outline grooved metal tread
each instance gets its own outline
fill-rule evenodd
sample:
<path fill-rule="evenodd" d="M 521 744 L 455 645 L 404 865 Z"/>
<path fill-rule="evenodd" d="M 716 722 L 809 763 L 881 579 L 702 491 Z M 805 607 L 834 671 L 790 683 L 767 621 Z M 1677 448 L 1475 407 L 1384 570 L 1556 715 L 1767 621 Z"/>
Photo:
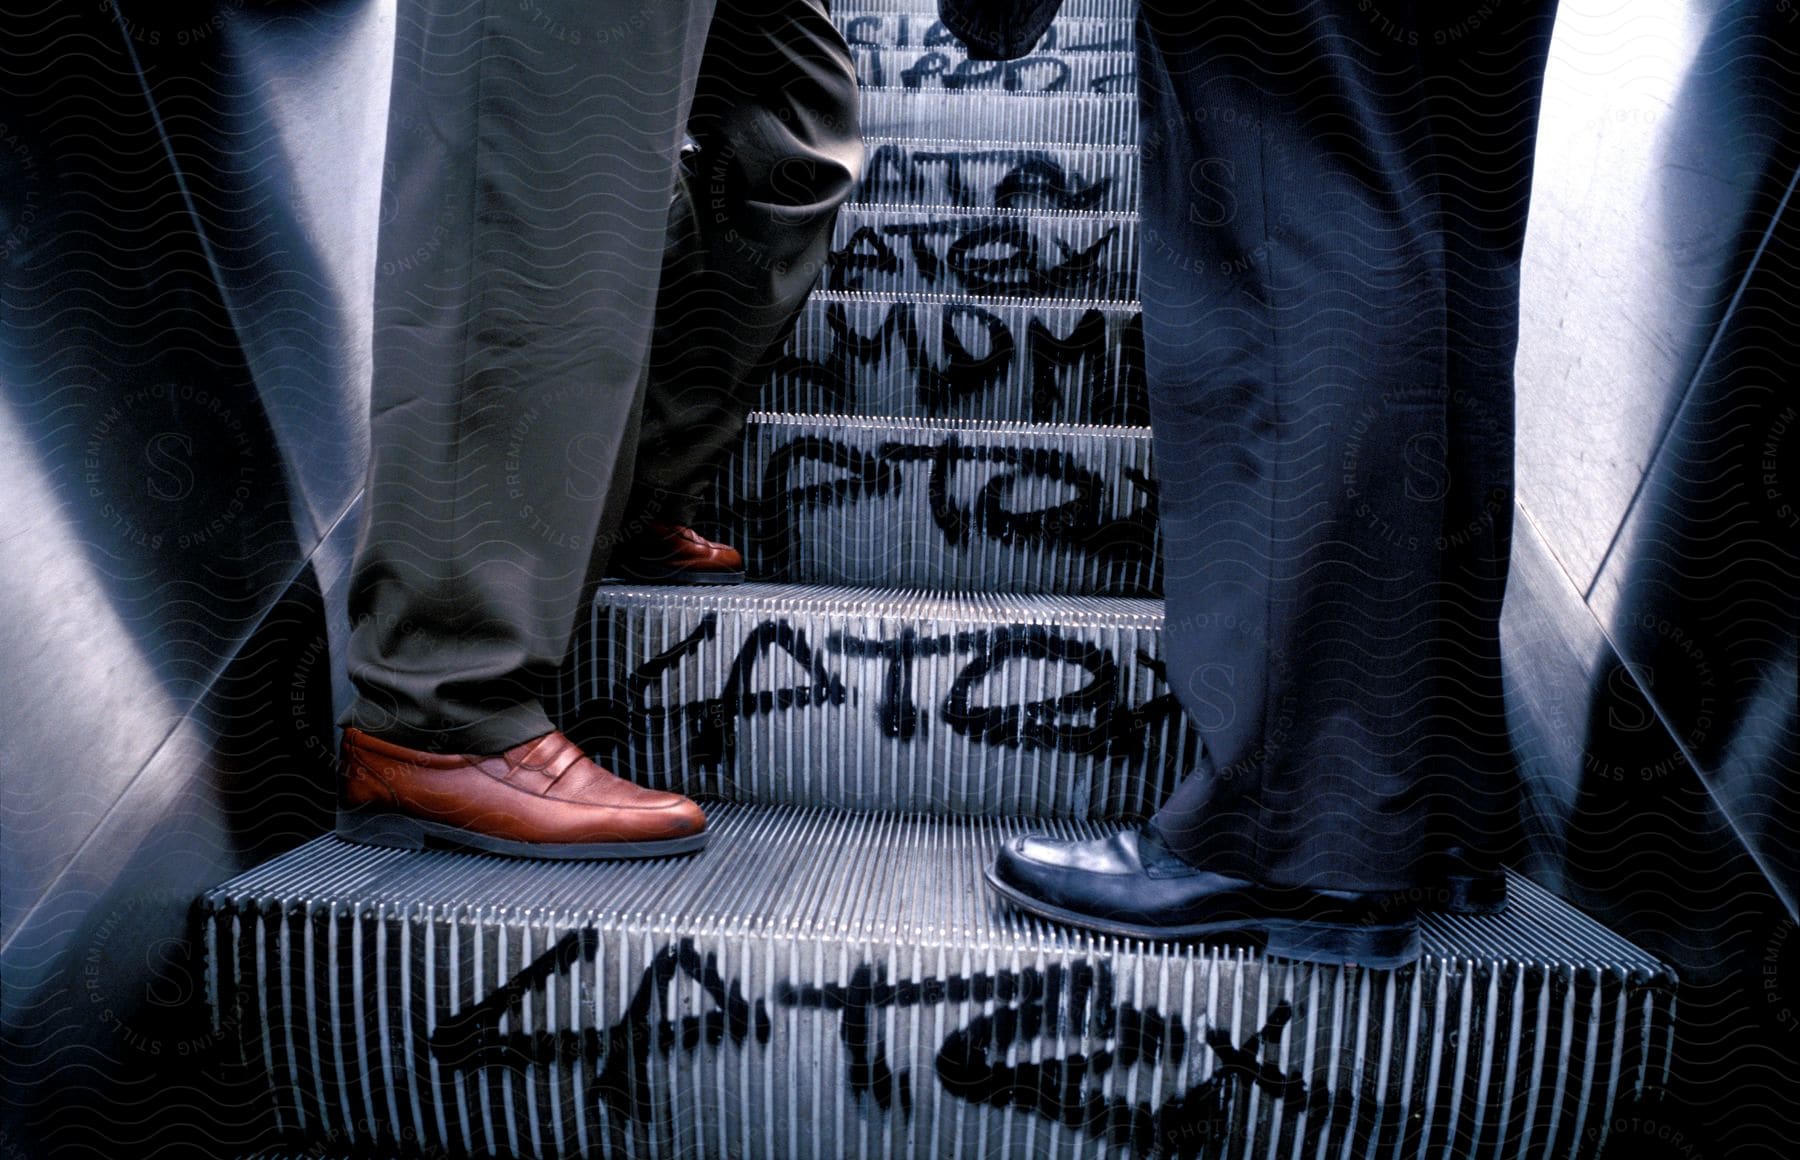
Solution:
<path fill-rule="evenodd" d="M 1007 140 L 1028 145 L 1077 145 L 1130 147 L 1136 145 L 1138 104 L 1135 95 L 1080 93 L 1001 93 L 960 90 L 863 87 L 859 118 L 866 136 L 915 136 L 927 127 L 949 140 Z"/>
<path fill-rule="evenodd" d="M 1148 599 L 749 584 L 734 588 L 608 585 L 596 594 L 591 624 L 559 689 L 558 720 L 609 767 L 641 784 L 758 803 L 994 816 L 1116 818 L 1147 815 L 1195 762 L 1199 742 L 1169 692 L 1160 664 L 1162 602 Z"/>
<path fill-rule="evenodd" d="M 835 17 L 851 17 L 864 14 L 899 14 L 927 15 L 936 20 L 936 6 L 929 0 L 847 0 L 831 5 Z M 1135 14 L 1137 0 L 1064 0 L 1060 13 L 1062 18 L 1104 19 L 1129 23 Z"/>
<path fill-rule="evenodd" d="M 843 940 L 897 940 L 903 945 L 986 952 L 1123 951 L 1183 956 L 1256 954 L 1242 945 L 1200 940 L 1153 942 L 1095 934 L 1032 917 L 1009 906 L 986 887 L 982 873 L 1000 842 L 1026 831 L 1083 839 L 1117 832 L 1118 824 L 1012 818 L 953 818 L 886 812 L 858 812 L 710 802 L 710 844 L 696 856 L 576 864 L 450 852 L 406 852 L 318 838 L 205 892 L 201 904 L 208 912 L 274 915 L 349 907 L 355 914 L 438 912 L 551 926 L 641 927 L 700 935 L 785 935 Z M 1509 873 L 1510 905 L 1501 916 L 1464 917 L 1432 914 L 1423 918 L 1424 970 L 1439 960 L 1514 960 L 1542 968 L 1612 971 L 1638 983 L 1673 983 L 1673 973 L 1659 960 L 1521 876 Z"/>
<path fill-rule="evenodd" d="M 1668 1065 L 1674 978 L 1654 959 L 1517 876 L 1507 915 L 1476 919 L 1427 918 L 1423 960 L 1395 973 L 1267 960 L 1245 943 L 1166 943 L 1093 936 L 1020 915 L 992 897 L 980 876 L 998 842 L 1027 823 L 715 805 L 710 848 L 688 859 L 588 865 L 368 849 L 321 838 L 212 890 L 202 900 L 215 1031 L 239 1042 L 244 1066 L 268 1076 L 282 1129 L 292 1137 L 458 1155 L 805 1156 L 1235 1155 L 1590 1156 L 1603 1149 L 1613 1107 L 1646 1089 Z M 1063 836 L 1099 836 L 1101 825 L 1035 824 Z"/>
<path fill-rule="evenodd" d="M 666 585 L 606 584 L 600 606 L 621 608 L 686 606 L 713 611 L 741 611 L 758 615 L 798 614 L 950 621 L 1003 625 L 1044 624 L 1072 628 L 1102 627 L 1109 628 L 1159 629 L 1163 622 L 1163 601 L 1157 598 L 976 591 L 921 591 L 915 589 L 756 582 L 730 586 L 673 587 Z"/>
<path fill-rule="evenodd" d="M 1146 595 L 1159 592 L 1160 572 L 1149 429 L 1065 424 L 1021 424 L 987 420 L 754 413 L 748 418 L 745 451 L 726 473 L 717 494 L 717 525 L 730 528 L 753 576 L 781 581 L 902 587 Z"/>

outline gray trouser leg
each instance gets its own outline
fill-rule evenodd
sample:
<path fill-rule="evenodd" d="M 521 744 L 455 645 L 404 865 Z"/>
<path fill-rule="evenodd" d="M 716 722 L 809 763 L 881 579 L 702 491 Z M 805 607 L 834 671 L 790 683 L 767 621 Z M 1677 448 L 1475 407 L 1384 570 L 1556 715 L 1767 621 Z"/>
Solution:
<path fill-rule="evenodd" d="M 370 469 L 350 595 L 353 630 L 348 661 L 357 696 L 344 721 L 399 743 L 436 750 L 494 752 L 551 729 L 538 694 L 563 654 L 641 392 L 679 142 L 705 45 L 712 4 L 610 0 L 400 0 L 377 276 Z"/>
<path fill-rule="evenodd" d="M 848 49 L 819 0 L 720 0 L 688 129 L 701 150 L 687 165 L 673 211 L 637 460 L 633 516 L 691 524 L 702 490 L 742 433 L 745 419 L 826 259 L 837 210 L 855 189 L 862 165 L 855 72 Z"/>

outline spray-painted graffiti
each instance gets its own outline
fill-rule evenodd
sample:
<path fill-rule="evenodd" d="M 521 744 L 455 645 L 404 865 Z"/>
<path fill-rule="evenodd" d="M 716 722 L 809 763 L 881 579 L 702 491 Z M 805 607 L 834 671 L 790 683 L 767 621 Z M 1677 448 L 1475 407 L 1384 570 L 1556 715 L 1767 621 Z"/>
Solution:
<path fill-rule="evenodd" d="M 932 719 L 977 745 L 1056 751 L 1115 761 L 1140 758 L 1165 722 L 1181 720 L 1180 702 L 1167 688 L 1163 662 L 1141 650 L 1124 659 L 1094 642 L 1043 625 L 1020 625 L 928 635 L 903 627 L 890 639 L 833 632 L 819 648 L 787 620 L 764 620 L 744 635 L 729 666 L 705 663 L 707 652 L 721 648 L 718 614 L 708 613 L 678 641 L 611 679 L 598 701 L 581 708 L 586 729 L 608 734 L 606 747 L 674 725 L 684 733 L 691 770 L 733 766 L 739 721 L 757 716 L 845 706 L 849 698 L 846 663 L 880 664 L 879 693 L 868 707 L 884 737 L 907 743 Z M 1045 679 L 1046 696 L 1014 703 L 985 700 L 990 691 L 1015 689 L 1012 667 L 1066 672 L 1080 683 Z M 916 671 L 926 665 L 945 665 L 949 680 L 931 683 L 948 690 L 934 706 L 918 703 Z M 698 687 L 705 673 L 724 669 L 723 683 L 716 694 L 672 702 L 665 689 Z M 1128 703 L 1125 690 L 1153 685 L 1164 690 L 1136 704 Z M 760 670 L 789 674 L 789 683 L 760 689 Z M 1163 759 L 1175 763 L 1192 757 L 1178 744 Z"/>
<path fill-rule="evenodd" d="M 1000 393 L 1017 393 L 1029 399 L 1029 420 L 1144 426 L 1149 422 L 1144 382 L 1141 318 L 1135 313 L 1109 312 L 1093 307 L 1078 310 L 1001 310 L 971 303 L 884 303 L 878 323 L 864 306 L 853 320 L 850 305 L 833 300 L 810 317 L 776 370 L 776 383 L 811 394 L 815 406 L 845 410 L 858 392 L 897 378 L 910 384 L 916 406 L 927 415 L 950 414 Z"/>
<path fill-rule="evenodd" d="M 1127 301 L 1135 298 L 1135 234 L 1121 221 L 1112 218 L 1056 219 L 963 216 L 880 222 L 846 215 L 842 242 L 829 254 L 826 287 L 834 291 L 914 290 L 985 295 L 1080 298 Z"/>
<path fill-rule="evenodd" d="M 1201 1024 L 1197 1033 L 1215 1061 L 1204 1078 L 1153 1106 L 1149 1096 L 1129 1101 L 1107 1077 L 1135 1068 L 1180 1067 L 1193 1056 L 1196 1033 L 1180 1017 L 1122 1000 L 1111 963 L 1080 961 L 1067 965 L 890 981 L 883 967 L 863 961 L 839 984 L 774 983 L 771 998 L 774 1006 L 835 1016 L 846 1057 L 844 1081 L 854 1097 L 871 1101 L 877 1114 L 912 1117 L 916 1099 L 913 1070 L 896 1063 L 881 1033 L 882 1011 L 970 1003 L 980 1010 L 943 1037 L 930 1057 L 931 1078 L 955 1099 L 1032 1114 L 1141 1155 L 1204 1156 L 1215 1151 L 1251 1089 L 1295 1113 L 1308 1104 L 1308 1086 L 1298 1071 L 1283 1071 L 1263 1054 L 1276 1049 L 1295 1013 L 1290 1001 L 1278 999 L 1258 1021 L 1258 1030 L 1236 1044 L 1227 1029 Z M 592 1075 L 594 1096 L 618 1120 L 646 1123 L 671 1113 L 653 1099 L 654 1060 L 707 1047 L 770 1048 L 774 1034 L 768 999 L 747 999 L 741 980 L 725 981 L 712 954 L 702 955 L 688 938 L 665 944 L 641 973 L 626 1011 L 608 1027 L 531 1033 L 499 1030 L 503 1015 L 517 1014 L 530 995 L 541 1000 L 550 980 L 593 958 L 600 942 L 595 930 L 572 931 L 479 1003 L 439 1023 L 429 1049 L 439 1064 L 458 1072 L 532 1064 L 580 1068 Z M 698 982 L 714 1009 L 678 1018 L 666 1017 L 671 985 L 681 975 Z M 1084 1049 L 1045 1059 L 1042 1048 L 1072 1040 Z"/>

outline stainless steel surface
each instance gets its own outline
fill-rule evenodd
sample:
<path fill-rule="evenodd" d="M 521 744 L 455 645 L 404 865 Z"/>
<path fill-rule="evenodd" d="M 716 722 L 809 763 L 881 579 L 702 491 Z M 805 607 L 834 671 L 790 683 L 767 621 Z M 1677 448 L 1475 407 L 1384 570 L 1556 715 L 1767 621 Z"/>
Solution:
<path fill-rule="evenodd" d="M 635 781 L 736 800 L 871 810 L 1101 819 L 1150 814 L 1195 760 L 1197 740 L 1161 675 L 1161 601 L 752 584 L 736 588 L 604 588 L 563 698 L 563 722 L 613 769 Z"/>
<path fill-rule="evenodd" d="M 520 1155 L 792 1156 L 1103 1155 L 1223 1148 L 1233 1156 L 1376 1155 L 1588 1156 L 1605 1146 L 1615 1106 L 1659 1079 L 1669 1057 L 1673 978 L 1654 960 L 1520 878 L 1506 917 L 1428 920 L 1424 960 L 1398 973 L 1266 961 L 1253 947 L 1097 939 L 1021 916 L 996 901 L 979 876 L 996 842 L 1025 823 L 718 806 L 704 855 L 652 863 L 564 865 L 347 847 L 325 838 L 221 886 L 204 898 L 216 1030 L 241 1047 L 245 1067 L 268 1076 L 284 1129 L 311 1137 Z"/>
<path fill-rule="evenodd" d="M 737 530 L 751 575 L 792 582 L 911 587 L 1138 595 L 1157 591 L 1159 564 L 1148 429 L 754 413 L 749 422 L 745 451 L 721 490 L 722 521 Z"/>
<path fill-rule="evenodd" d="M 1136 303 L 1071 303 L 1052 299 L 1030 300 L 973 299 L 934 295 L 819 292 L 807 303 L 789 350 L 761 395 L 763 410 L 802 414 L 832 412 L 858 415 L 1141 426 L 1148 422 L 1144 389 L 1141 321 Z"/>

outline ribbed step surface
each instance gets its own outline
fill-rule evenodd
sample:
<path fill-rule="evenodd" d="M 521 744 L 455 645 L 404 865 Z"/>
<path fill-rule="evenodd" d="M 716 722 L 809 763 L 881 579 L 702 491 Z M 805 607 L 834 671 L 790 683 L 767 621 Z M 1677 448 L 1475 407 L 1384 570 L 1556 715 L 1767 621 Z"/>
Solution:
<path fill-rule="evenodd" d="M 1251 945 L 1152 944 L 1088 937 L 1022 917 L 994 900 L 980 873 L 1016 821 L 930 819 L 717 806 L 711 846 L 696 857 L 629 864 L 556 864 L 354 847 L 322 838 L 208 893 L 202 903 L 215 1034 L 240 1044 L 244 1067 L 268 1077 L 281 1126 L 294 1142 L 354 1143 L 377 1155 L 755 1157 L 1320 1156 L 1593 1156 L 1606 1142 L 1611 1108 L 1658 1079 L 1667 1063 L 1673 980 L 1656 961 L 1519 878 L 1505 917 L 1427 921 L 1423 961 L 1396 973 L 1265 960 Z"/>
<path fill-rule="evenodd" d="M 721 490 L 722 525 L 738 530 L 752 576 L 786 582 L 1142 596 L 1157 591 L 1159 564 L 1148 429 L 758 413 L 749 418 L 746 448 Z"/>
<path fill-rule="evenodd" d="M 1050 299 L 951 298 L 933 295 L 879 295 L 817 291 L 801 314 L 789 349 L 761 396 L 766 411 L 1136 426 L 1148 424 L 1140 314 L 1134 304 L 1068 302 Z"/>
<path fill-rule="evenodd" d="M 857 201 L 872 204 L 930 205 L 1013 210 L 1047 210 L 1135 214 L 1138 206 L 1138 168 L 1135 150 L 1122 147 L 1026 146 L 938 139 L 865 138 L 866 159 Z"/>
<path fill-rule="evenodd" d="M 1137 287 L 1138 222 L 1136 215 L 1040 210 L 964 209 L 956 206 L 912 207 L 858 204 L 844 205 L 838 219 L 823 289 L 841 291 L 1067 298 L 1135 302 Z"/>
<path fill-rule="evenodd" d="M 928 4 L 915 4 L 908 11 L 868 13 L 866 4 L 833 10 L 837 25 L 851 47 L 944 49 L 962 46 Z M 1129 20 L 1061 17 L 1053 21 L 1035 48 L 1035 52 L 1064 54 L 1102 52 L 1129 54 L 1136 50 Z"/>
<path fill-rule="evenodd" d="M 1161 601 L 973 594 L 956 596 L 873 590 L 750 584 L 735 588 L 610 587 L 602 590 L 561 702 L 563 724 L 610 767 L 641 783 L 740 801 L 938 813 L 1098 819 L 1148 815 L 1195 761 L 1198 743 L 1161 675 Z"/>
<path fill-rule="evenodd" d="M 972 60 L 962 46 L 952 42 L 933 48 L 878 47 L 851 45 L 859 83 L 874 88 L 969 90 L 1020 93 L 1094 93 L 1127 94 L 1135 92 L 1136 56 L 1131 52 L 1038 49 L 1030 55 L 1007 61 Z"/>
<path fill-rule="evenodd" d="M 1135 95 L 1074 94 L 1002 94 L 951 90 L 883 88 L 863 90 L 860 118 L 865 135 L 875 137 L 935 136 L 942 139 L 1007 144 L 1136 147 L 1138 105 Z"/>

